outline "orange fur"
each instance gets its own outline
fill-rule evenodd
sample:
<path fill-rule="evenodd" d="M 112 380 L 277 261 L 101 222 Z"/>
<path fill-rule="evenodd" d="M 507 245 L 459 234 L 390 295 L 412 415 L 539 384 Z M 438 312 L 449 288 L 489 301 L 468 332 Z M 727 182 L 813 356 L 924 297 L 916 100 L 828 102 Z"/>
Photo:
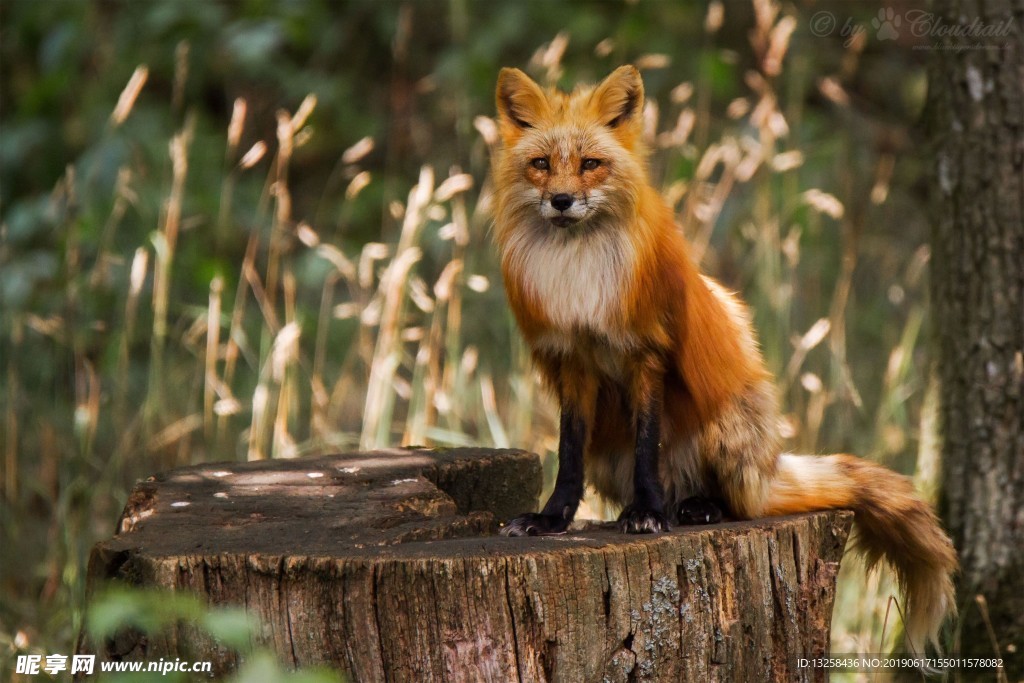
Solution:
<path fill-rule="evenodd" d="M 837 508 L 853 508 L 859 530 L 858 545 L 871 564 L 883 557 L 894 566 L 910 607 L 906 631 L 910 650 L 921 652 L 954 605 L 950 575 L 956 568 L 956 555 L 931 510 L 917 498 L 904 478 L 878 465 L 846 456 L 815 458 L 780 454 L 779 409 L 743 303 L 697 269 L 667 204 L 649 184 L 642 135 L 643 84 L 635 68 L 622 66 L 596 87 L 579 86 L 571 93 L 543 89 L 517 69 L 502 69 L 496 95 L 502 144 L 493 163 L 496 192 L 495 231 L 509 303 L 541 373 L 562 402 L 583 416 L 589 436 L 583 455 L 587 478 L 603 497 L 624 507 L 633 497 L 633 443 L 638 406 L 658 405 L 661 412 L 659 479 L 670 506 L 696 494 L 722 497 L 733 515 L 743 518 Z M 550 207 L 553 196 L 572 197 L 571 224 Z"/>

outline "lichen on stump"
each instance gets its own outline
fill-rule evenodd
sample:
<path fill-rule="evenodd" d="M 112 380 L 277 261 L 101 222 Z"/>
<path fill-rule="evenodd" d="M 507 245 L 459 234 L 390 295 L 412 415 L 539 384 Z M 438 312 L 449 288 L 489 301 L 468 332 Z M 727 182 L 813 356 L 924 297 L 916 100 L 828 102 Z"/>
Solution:
<path fill-rule="evenodd" d="M 606 525 L 580 524 L 563 536 L 509 539 L 496 534 L 500 521 L 536 506 L 542 475 L 537 457 L 524 451 L 479 449 L 399 449 L 324 457 L 249 463 L 216 463 L 174 470 L 140 483 L 131 494 L 115 537 L 96 546 L 89 561 L 90 584 L 108 580 L 196 593 L 213 604 L 243 605 L 263 625 L 258 642 L 294 666 L 327 665 L 346 671 L 354 681 L 771 681 L 824 680 L 824 670 L 798 669 L 797 656 L 827 653 L 836 575 L 853 516 L 835 512 L 679 529 L 659 535 L 624 535 Z M 221 674 L 238 666 L 236 656 L 185 623 L 163 635 L 98 647 L 83 639 L 81 649 L 107 657 L 148 660 L 177 657 L 210 660 Z"/>

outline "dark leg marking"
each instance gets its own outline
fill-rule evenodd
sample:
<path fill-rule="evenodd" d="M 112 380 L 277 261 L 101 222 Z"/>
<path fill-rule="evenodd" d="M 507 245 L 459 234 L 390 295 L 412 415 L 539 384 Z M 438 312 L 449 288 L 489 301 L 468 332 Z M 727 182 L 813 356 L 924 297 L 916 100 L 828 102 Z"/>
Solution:
<path fill-rule="evenodd" d="M 664 496 L 658 473 L 658 462 L 660 447 L 660 401 L 655 399 L 641 409 L 637 421 L 636 444 L 634 472 L 634 497 L 632 502 L 623 510 L 618 519 L 620 530 L 625 533 L 653 533 L 670 530 L 669 522 L 664 512 Z"/>
<path fill-rule="evenodd" d="M 576 407 L 563 404 L 560 423 L 559 464 L 554 490 L 540 513 L 525 513 L 511 520 L 502 530 L 502 534 L 508 536 L 531 536 L 563 533 L 572 521 L 582 497 L 584 487 L 583 454 L 586 437 L 586 423 Z"/>

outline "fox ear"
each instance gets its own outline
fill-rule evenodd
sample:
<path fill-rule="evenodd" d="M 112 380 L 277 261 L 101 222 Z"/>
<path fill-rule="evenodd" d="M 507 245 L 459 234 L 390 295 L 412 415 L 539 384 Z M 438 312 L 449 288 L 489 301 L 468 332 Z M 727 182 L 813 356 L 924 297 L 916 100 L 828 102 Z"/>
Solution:
<path fill-rule="evenodd" d="M 535 127 L 548 110 L 547 99 L 540 87 L 521 70 L 513 68 L 502 68 L 499 74 L 496 92 L 496 102 L 502 136 L 516 135 L 524 129 Z"/>
<path fill-rule="evenodd" d="M 603 124 L 611 128 L 618 128 L 639 121 L 643 106 L 644 98 L 643 82 L 639 71 L 633 65 L 626 65 L 618 68 L 596 87 L 591 96 L 591 104 L 596 108 L 597 114 Z"/>

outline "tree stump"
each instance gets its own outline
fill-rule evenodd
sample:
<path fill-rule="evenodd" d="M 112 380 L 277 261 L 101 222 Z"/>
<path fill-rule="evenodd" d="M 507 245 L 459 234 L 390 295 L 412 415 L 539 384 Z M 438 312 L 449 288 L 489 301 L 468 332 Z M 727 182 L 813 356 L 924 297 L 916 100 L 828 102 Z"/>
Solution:
<path fill-rule="evenodd" d="M 500 522 L 537 506 L 542 474 L 537 456 L 522 451 L 477 449 L 397 449 L 317 458 L 192 466 L 152 477 L 136 486 L 121 517 L 117 536 L 94 547 L 89 564 L 90 586 L 106 580 L 197 593 L 212 604 L 241 605 L 261 621 L 260 643 L 294 666 L 326 665 L 346 671 L 353 681 L 772 681 L 825 680 L 825 670 L 799 668 L 797 657 L 827 654 L 836 576 L 852 519 L 848 512 L 821 513 L 681 529 L 659 535 L 623 535 L 609 525 L 577 524 L 565 535 L 523 539 L 497 536 Z M 213 661 L 216 673 L 236 668 L 238 657 L 186 623 L 163 635 L 95 646 L 83 638 L 80 650 L 108 658 L 152 660 L 161 657 Z"/>

